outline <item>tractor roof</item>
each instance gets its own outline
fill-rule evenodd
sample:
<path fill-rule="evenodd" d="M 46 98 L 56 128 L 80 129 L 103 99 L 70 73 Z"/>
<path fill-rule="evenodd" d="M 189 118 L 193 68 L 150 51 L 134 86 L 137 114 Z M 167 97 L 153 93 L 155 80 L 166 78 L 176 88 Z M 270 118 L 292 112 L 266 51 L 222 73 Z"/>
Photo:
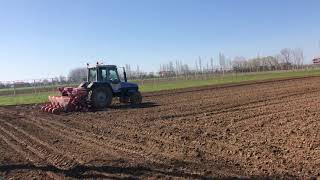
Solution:
<path fill-rule="evenodd" d="M 88 69 L 96 68 L 103 67 L 107 67 L 114 68 L 118 66 L 114 65 L 107 65 L 101 64 L 97 64 L 93 66 L 87 66 Z"/>

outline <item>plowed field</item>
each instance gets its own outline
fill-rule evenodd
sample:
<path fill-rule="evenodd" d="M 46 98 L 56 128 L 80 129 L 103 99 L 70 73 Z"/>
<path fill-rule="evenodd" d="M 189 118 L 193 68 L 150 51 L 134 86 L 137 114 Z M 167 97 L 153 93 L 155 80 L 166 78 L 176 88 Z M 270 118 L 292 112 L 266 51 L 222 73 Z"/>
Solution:
<path fill-rule="evenodd" d="M 315 77 L 285 80 L 229 86 L 193 88 L 144 94 L 144 103 L 139 107 L 134 108 L 119 104 L 115 104 L 110 108 L 104 111 L 70 113 L 58 115 L 47 114 L 39 111 L 37 106 L 22 106 L 0 107 L 0 177 L 9 178 L 36 179 L 111 178 L 117 179 L 126 178 L 225 178 L 235 177 L 244 178 L 307 178 L 318 176 L 320 172 L 320 77 Z"/>

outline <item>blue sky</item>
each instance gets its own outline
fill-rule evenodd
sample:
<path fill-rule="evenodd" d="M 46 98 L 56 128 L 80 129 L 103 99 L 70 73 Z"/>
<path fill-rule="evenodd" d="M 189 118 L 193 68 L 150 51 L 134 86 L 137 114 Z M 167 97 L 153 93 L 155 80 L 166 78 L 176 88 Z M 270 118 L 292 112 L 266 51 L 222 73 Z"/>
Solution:
<path fill-rule="evenodd" d="M 281 48 L 304 48 L 307 63 L 313 56 L 320 55 L 319 43 L 320 37 L 319 11 L 320 1 L 316 0 L 66 0 L 0 0 L 0 60 L 1 64 L 0 81 L 9 80 L 19 80 L 52 77 L 60 75 L 67 75 L 69 70 L 76 67 L 84 67 L 86 62 L 93 63 L 102 58 L 106 63 L 119 65 L 130 64 L 134 66 L 139 64 L 141 69 L 148 71 L 155 71 L 159 69 L 159 64 L 178 59 L 193 66 L 195 60 L 200 56 L 207 61 L 212 55 L 216 61 L 219 51 L 223 52 L 227 57 L 244 56 L 248 58 L 260 55 L 273 55 L 279 52 Z"/>

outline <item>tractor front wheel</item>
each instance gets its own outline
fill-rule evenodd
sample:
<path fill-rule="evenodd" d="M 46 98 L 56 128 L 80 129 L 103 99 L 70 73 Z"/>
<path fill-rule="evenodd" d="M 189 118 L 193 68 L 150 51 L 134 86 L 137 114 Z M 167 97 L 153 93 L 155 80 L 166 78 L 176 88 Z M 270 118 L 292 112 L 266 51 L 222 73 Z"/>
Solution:
<path fill-rule="evenodd" d="M 99 87 L 89 92 L 89 100 L 93 108 L 98 109 L 102 109 L 107 107 L 111 105 L 112 101 L 112 93 L 110 89 L 111 88 L 103 87 Z"/>
<path fill-rule="evenodd" d="M 138 91 L 130 95 L 130 103 L 134 105 L 137 105 L 142 103 L 142 96 L 140 92 Z"/>

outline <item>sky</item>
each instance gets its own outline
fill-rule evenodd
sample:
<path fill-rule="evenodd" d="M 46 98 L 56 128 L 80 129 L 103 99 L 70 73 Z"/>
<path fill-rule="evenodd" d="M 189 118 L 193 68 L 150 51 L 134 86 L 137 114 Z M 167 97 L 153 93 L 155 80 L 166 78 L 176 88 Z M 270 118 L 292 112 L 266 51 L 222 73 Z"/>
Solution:
<path fill-rule="evenodd" d="M 305 55 L 305 63 L 310 63 L 312 58 L 320 55 L 320 25 L 319 0 L 66 0 L 0 0 L 0 81 L 37 79 L 42 78 L 49 78 L 61 75 L 67 76 L 70 69 L 78 67 L 85 67 L 87 62 L 92 63 L 99 61 L 109 64 L 138 66 L 145 71 L 157 71 L 162 63 L 179 60 L 192 66 L 199 56 L 206 62 L 212 56 L 217 63 L 218 52 L 222 52 L 228 57 L 243 56 L 247 58 L 270 55 L 275 55 L 283 48 L 303 48 Z"/>

